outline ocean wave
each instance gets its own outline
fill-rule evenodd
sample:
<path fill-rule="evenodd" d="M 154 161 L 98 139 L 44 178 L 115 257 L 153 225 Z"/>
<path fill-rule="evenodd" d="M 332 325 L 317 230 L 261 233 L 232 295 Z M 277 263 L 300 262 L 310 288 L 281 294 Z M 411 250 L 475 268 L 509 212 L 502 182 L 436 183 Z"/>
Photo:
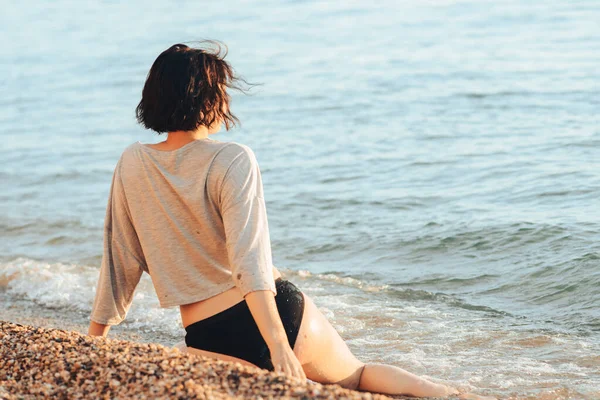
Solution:
<path fill-rule="evenodd" d="M 92 293 L 96 283 L 98 273 L 95 269 L 74 264 L 56 263 L 46 263 L 24 258 L 18 258 L 12 261 L 0 263 L 0 287 L 12 295 L 19 296 L 52 308 L 60 307 L 71 308 L 87 311 L 91 310 L 91 305 L 89 297 L 90 289 Z"/>
<path fill-rule="evenodd" d="M 351 274 L 343 272 L 313 273 L 306 270 L 298 271 L 283 269 L 287 274 L 318 283 L 329 282 L 373 294 L 380 301 L 384 299 L 395 301 L 401 300 L 406 305 L 415 303 L 442 304 L 451 308 L 483 313 L 490 318 L 508 317 L 517 318 L 527 318 L 532 325 L 546 326 L 548 321 L 558 329 L 568 328 L 583 333 L 597 330 L 596 322 L 599 318 L 596 311 L 600 305 L 600 272 L 585 275 L 586 265 L 572 266 L 569 272 L 565 266 L 541 268 L 529 273 L 521 271 L 513 272 L 511 280 L 507 281 L 503 275 L 485 273 L 468 277 L 458 277 L 446 275 L 440 275 L 432 277 L 426 275 L 403 282 L 394 282 L 384 278 L 379 274 L 371 274 L 370 278 L 361 273 Z M 563 276 L 562 283 L 557 283 L 557 276 Z M 588 255 L 585 260 L 594 259 Z"/>
<path fill-rule="evenodd" d="M 507 90 L 506 91 L 486 92 L 460 92 L 452 95 L 456 97 L 463 97 L 473 99 L 478 99 L 514 97 L 529 97 L 540 96 L 544 98 L 553 97 L 557 97 L 562 98 L 568 95 L 581 95 L 593 97 L 593 91 L 587 90 L 569 90 L 553 91 L 547 90 L 541 91 L 525 90 L 521 91 Z"/>
<path fill-rule="evenodd" d="M 48 263 L 20 257 L 14 260 L 0 263 L 0 289 L 10 297 L 28 300 L 33 304 L 53 309 L 73 310 L 87 314 L 91 312 L 99 273 L 98 267 L 89 266 L 71 263 Z M 180 340 L 184 334 L 178 308 L 162 309 L 160 306 L 149 275 L 144 274 L 135 292 L 134 299 L 124 324 L 133 329 L 156 330 L 159 325 L 164 335 Z"/>
<path fill-rule="evenodd" d="M 483 305 L 470 304 L 455 296 L 446 293 L 400 287 L 407 284 L 395 285 L 397 284 L 379 284 L 350 276 L 346 276 L 334 273 L 314 274 L 306 270 L 301 270 L 297 271 L 286 269 L 281 269 L 288 275 L 316 281 L 332 282 L 342 286 L 352 287 L 368 293 L 375 293 L 380 296 L 408 301 L 408 303 L 417 301 L 438 302 L 467 310 L 484 312 L 498 316 L 510 316 L 509 313 Z"/>

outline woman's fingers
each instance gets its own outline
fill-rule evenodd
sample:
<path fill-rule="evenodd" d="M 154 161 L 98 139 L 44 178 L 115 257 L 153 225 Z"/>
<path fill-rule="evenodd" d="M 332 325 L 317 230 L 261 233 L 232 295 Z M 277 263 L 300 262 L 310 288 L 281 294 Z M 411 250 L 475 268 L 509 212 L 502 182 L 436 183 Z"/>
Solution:
<path fill-rule="evenodd" d="M 294 376 L 301 379 L 306 379 L 306 376 L 299 362 L 296 363 L 296 365 L 292 365 L 293 376 Z"/>
<path fill-rule="evenodd" d="M 296 359 L 292 366 L 294 373 L 295 376 L 301 379 L 306 379 L 305 373 L 304 372 L 299 361 Z"/>
<path fill-rule="evenodd" d="M 300 368 L 296 370 L 296 376 L 300 378 L 301 379 L 306 380 L 306 376 L 302 368 Z"/>
<path fill-rule="evenodd" d="M 276 365 L 274 371 L 284 373 L 285 375 L 293 377 L 302 379 L 306 380 L 306 376 L 303 370 L 300 365 L 295 365 L 291 363 L 285 363 L 282 365 Z"/>
<path fill-rule="evenodd" d="M 306 376 L 304 375 L 304 371 L 302 371 L 302 368 L 297 368 L 295 372 L 296 372 L 296 377 L 297 377 L 301 379 L 306 379 Z"/>
<path fill-rule="evenodd" d="M 270 349 L 274 370 L 274 371 L 284 373 L 285 375 L 306 380 L 306 376 L 302 367 L 298 359 L 291 348 L 287 344 L 281 347 L 277 347 Z"/>
<path fill-rule="evenodd" d="M 292 360 L 290 359 L 289 358 L 285 364 L 286 365 L 286 369 L 288 372 L 289 376 L 296 377 L 297 377 L 297 372 Z"/>

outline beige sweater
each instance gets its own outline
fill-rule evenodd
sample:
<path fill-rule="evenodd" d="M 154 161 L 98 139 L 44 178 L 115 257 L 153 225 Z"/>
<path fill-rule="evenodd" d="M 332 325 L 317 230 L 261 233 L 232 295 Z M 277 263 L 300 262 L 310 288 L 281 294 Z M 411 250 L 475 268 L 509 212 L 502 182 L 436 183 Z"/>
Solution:
<path fill-rule="evenodd" d="M 162 308 L 197 302 L 219 294 L 235 286 L 239 287 L 244 295 L 255 290 L 270 290 L 276 295 L 269 231 L 260 170 L 253 151 L 245 145 L 233 142 L 222 142 L 207 138 L 191 142 L 174 151 L 160 151 L 137 142 L 127 147 L 122 154 L 114 171 L 105 217 L 103 255 L 98 284 L 90 318 L 94 321 L 108 325 L 117 325 L 124 319 L 133 299 L 133 293 L 144 271 L 150 275 Z"/>

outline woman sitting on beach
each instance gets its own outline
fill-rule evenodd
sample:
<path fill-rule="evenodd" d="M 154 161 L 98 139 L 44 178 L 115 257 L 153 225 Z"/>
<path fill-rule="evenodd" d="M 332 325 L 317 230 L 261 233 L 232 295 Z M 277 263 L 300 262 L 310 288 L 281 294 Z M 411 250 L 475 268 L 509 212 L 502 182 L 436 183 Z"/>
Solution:
<path fill-rule="evenodd" d="M 228 130 L 237 120 L 230 110 L 227 89 L 237 88 L 237 79 L 220 49 L 208 50 L 177 44 L 160 54 L 150 69 L 137 110 L 137 119 L 144 127 L 168 135 L 165 141 L 155 144 L 133 143 L 124 150 L 114 170 L 106 213 L 102 264 L 88 334 L 106 336 L 110 327 L 123 321 L 132 301 L 134 291 L 144 270 L 151 276 L 161 307 L 179 306 L 189 352 L 281 372 L 291 376 L 323 383 L 337 383 L 346 388 L 380 393 L 439 397 L 459 394 L 456 389 L 421 378 L 395 366 L 363 363 L 356 359 L 340 336 L 311 300 L 292 283 L 284 279 L 272 263 L 271 246 L 260 170 L 253 151 L 245 145 L 233 142 L 221 142 L 208 138 L 224 124 Z"/>

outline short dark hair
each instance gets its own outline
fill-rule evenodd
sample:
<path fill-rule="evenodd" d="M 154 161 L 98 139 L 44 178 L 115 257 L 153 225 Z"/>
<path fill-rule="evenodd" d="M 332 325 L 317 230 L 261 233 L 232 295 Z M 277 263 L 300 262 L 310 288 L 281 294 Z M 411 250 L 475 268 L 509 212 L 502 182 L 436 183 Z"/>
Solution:
<path fill-rule="evenodd" d="M 160 54 L 154 62 L 148 74 L 143 90 L 141 100 L 136 108 L 136 120 L 145 128 L 161 133 L 173 131 L 192 131 L 203 125 L 208 127 L 218 120 L 223 120 L 227 130 L 240 121 L 229 110 L 230 96 L 225 89 L 230 88 L 245 91 L 235 83 L 244 80 L 236 76 L 230 64 L 224 59 L 227 54 L 227 47 L 218 41 L 202 41 L 210 44 L 213 48 L 193 48 L 183 44 L 175 44 Z"/>

